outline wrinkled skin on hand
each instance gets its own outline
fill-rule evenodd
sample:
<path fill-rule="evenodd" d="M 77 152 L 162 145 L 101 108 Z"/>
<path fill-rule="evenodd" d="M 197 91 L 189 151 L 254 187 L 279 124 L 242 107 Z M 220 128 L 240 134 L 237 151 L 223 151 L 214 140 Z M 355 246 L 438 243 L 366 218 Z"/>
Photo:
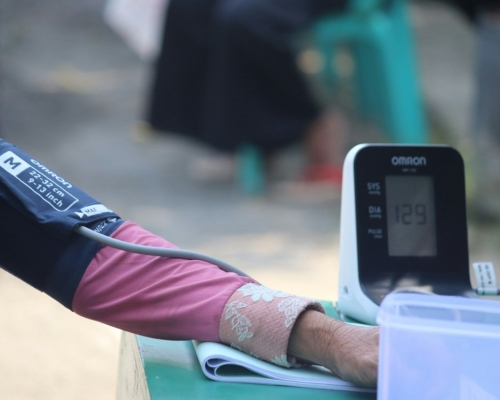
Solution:
<path fill-rule="evenodd" d="M 310 310 L 300 315 L 295 324 L 290 337 L 288 355 L 323 366 L 329 369 L 336 375 L 347 381 L 363 387 L 375 387 L 377 382 L 379 338 L 379 328 L 351 325 L 332 319 L 321 313 Z"/>
<path fill-rule="evenodd" d="M 324 365 L 328 368 L 336 375 L 359 386 L 370 387 L 374 387 L 377 382 L 378 359 L 379 337 L 379 327 L 367 327 L 343 324 L 336 328 L 331 344 L 331 350 L 330 357 L 324 361 Z"/>

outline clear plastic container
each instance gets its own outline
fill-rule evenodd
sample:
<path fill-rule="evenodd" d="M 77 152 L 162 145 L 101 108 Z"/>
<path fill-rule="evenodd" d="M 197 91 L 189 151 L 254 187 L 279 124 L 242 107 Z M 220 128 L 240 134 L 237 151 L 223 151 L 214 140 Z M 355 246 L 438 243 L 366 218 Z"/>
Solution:
<path fill-rule="evenodd" d="M 476 400 L 500 400 L 500 302 L 487 300 L 431 295 L 398 293 L 387 296 L 383 301 L 376 322 L 381 326 L 380 339 L 378 389 L 378 399 L 389 400 Z"/>

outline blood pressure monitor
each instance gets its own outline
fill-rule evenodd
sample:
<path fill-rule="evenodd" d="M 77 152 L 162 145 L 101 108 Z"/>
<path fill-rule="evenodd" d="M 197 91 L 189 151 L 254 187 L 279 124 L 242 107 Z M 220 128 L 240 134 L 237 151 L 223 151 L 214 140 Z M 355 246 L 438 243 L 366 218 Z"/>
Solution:
<path fill-rule="evenodd" d="M 460 295 L 471 291 L 469 270 L 464 169 L 463 161 L 459 153 L 449 146 L 433 145 L 364 145 L 355 146 L 347 155 L 344 163 L 341 211 L 339 285 L 338 309 L 344 314 L 365 323 L 374 324 L 380 303 L 387 294 L 396 290 L 419 290 L 446 295 Z"/>

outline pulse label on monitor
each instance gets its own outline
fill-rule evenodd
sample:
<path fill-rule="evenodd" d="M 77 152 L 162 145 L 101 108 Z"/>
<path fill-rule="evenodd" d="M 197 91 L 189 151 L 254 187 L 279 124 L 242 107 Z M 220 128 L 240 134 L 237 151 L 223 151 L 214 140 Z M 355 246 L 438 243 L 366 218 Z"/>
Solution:
<path fill-rule="evenodd" d="M 371 228 L 369 229 L 368 230 L 368 234 L 374 239 L 383 239 L 383 229 L 379 228 Z"/>

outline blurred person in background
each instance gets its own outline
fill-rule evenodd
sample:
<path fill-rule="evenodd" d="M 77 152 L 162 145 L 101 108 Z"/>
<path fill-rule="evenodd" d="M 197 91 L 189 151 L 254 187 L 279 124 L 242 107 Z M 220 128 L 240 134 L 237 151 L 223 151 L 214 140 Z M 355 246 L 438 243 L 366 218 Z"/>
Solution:
<path fill-rule="evenodd" d="M 460 9 L 477 28 L 477 44 L 475 65 L 476 77 L 476 91 L 474 104 L 471 140 L 474 148 L 474 185 L 473 210 L 476 217 L 482 222 L 494 222 L 500 220 L 500 210 L 494 198 L 500 188 L 500 0 L 448 0 L 454 5 Z"/>
<path fill-rule="evenodd" d="M 449 0 L 455 5 L 477 26 L 478 35 L 476 69 L 477 82 L 474 121 L 474 129 L 478 134 L 486 136 L 496 144 L 500 144 L 500 0 Z"/>
<path fill-rule="evenodd" d="M 293 144 L 304 142 L 308 160 L 304 178 L 311 180 L 323 180 L 339 184 L 341 179 L 341 165 L 344 155 L 342 144 L 344 126 L 342 116 L 337 112 L 323 109 L 315 99 L 296 63 L 296 52 L 294 46 L 294 34 L 307 27 L 320 15 L 327 12 L 343 12 L 358 0 L 224 0 L 171 0 L 167 11 L 161 52 L 156 64 L 146 121 L 153 130 L 173 132 L 189 136 L 211 146 L 227 156 L 219 158 L 222 168 L 233 168 L 233 155 L 242 144 L 254 144 L 268 157 Z M 369 8 L 372 0 L 359 0 Z"/>
<path fill-rule="evenodd" d="M 254 144 L 269 156 L 293 144 L 304 143 L 309 162 L 303 177 L 310 180 L 326 180 L 339 184 L 341 177 L 340 165 L 344 156 L 343 139 L 346 128 L 340 113 L 325 109 L 316 101 L 295 61 L 296 51 L 293 39 L 296 33 L 306 28 L 320 15 L 329 12 L 344 12 L 357 2 L 353 0 L 296 0 L 171 0 L 166 17 L 162 48 L 156 64 L 146 121 L 153 130 L 174 132 L 194 138 L 220 151 L 221 156 L 208 162 L 195 161 L 198 172 L 231 173 L 234 167 L 233 155 L 242 144 Z M 477 26 L 478 42 L 476 62 L 476 97 L 474 103 L 474 122 L 472 127 L 476 169 L 475 178 L 476 193 L 500 183 L 496 151 L 500 136 L 500 0 L 443 0 L 461 10 Z M 480 197 L 476 199 L 478 214 L 492 215 Z M 372 8 L 372 0 L 364 0 L 364 7 Z"/>

